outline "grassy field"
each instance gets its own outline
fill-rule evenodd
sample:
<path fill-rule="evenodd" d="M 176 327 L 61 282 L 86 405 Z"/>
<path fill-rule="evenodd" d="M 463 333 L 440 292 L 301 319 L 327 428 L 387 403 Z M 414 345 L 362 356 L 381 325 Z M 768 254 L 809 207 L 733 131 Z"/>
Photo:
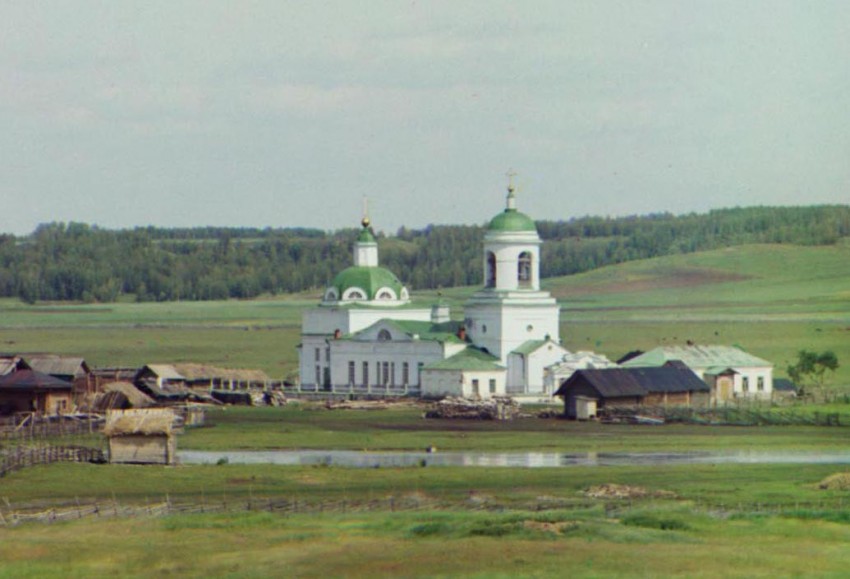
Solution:
<path fill-rule="evenodd" d="M 850 244 L 831 247 L 805 247 L 781 245 L 748 246 L 627 263 L 578 275 L 544 280 L 544 285 L 562 304 L 562 340 L 568 349 L 593 349 L 614 359 L 631 350 L 686 342 L 736 344 L 775 363 L 780 376 L 800 349 L 835 351 L 841 362 L 850 360 Z M 251 301 L 93 304 L 48 304 L 28 306 L 12 300 L 0 300 L 0 349 L 12 352 L 53 352 L 83 356 L 96 366 L 133 365 L 154 362 L 202 362 L 231 367 L 263 369 L 276 378 L 290 376 L 296 370 L 301 311 L 318 302 L 318 293 Z M 464 300 L 477 288 L 450 288 L 440 292 L 460 317 Z M 850 390 L 850 361 L 840 367 L 832 386 Z M 435 292 L 415 292 L 425 306 L 435 299 Z"/>
<path fill-rule="evenodd" d="M 574 422 L 558 419 L 526 418 L 508 422 L 421 419 L 422 407 L 413 407 L 366 411 L 352 410 L 325 410 L 318 406 L 292 404 L 285 408 L 262 408 L 234 407 L 209 412 L 206 427 L 188 429 L 179 439 L 180 448 L 211 451 L 277 449 L 420 450 L 430 446 L 443 450 L 573 452 L 670 452 L 743 449 L 762 450 L 834 450 L 847 448 L 848 430 L 842 427 L 782 426 L 715 426 L 672 424 L 655 427 Z M 838 413 L 845 425 L 850 425 L 850 404 L 782 409 L 805 414 L 817 411 Z"/>
<path fill-rule="evenodd" d="M 4 516 L 28 503 L 40 509 L 95 501 L 145 504 L 168 495 L 173 502 L 185 499 L 238 502 L 251 498 L 256 506 L 271 496 L 310 502 L 347 499 L 351 509 L 286 515 L 258 512 L 182 515 L 162 518 L 96 519 L 0 528 L 0 576 L 14 577 L 177 574 L 189 576 L 218 576 L 377 577 L 650 576 L 727 577 L 843 576 L 850 561 L 847 491 L 818 489 L 818 482 L 835 472 L 835 466 L 776 465 L 541 469 L 434 468 L 368 469 L 218 465 L 173 468 L 57 465 L 17 472 L 3 480 Z M 587 497 L 585 490 L 613 483 L 647 490 L 648 496 L 625 499 Z M 416 509 L 358 511 L 354 505 L 388 497 L 416 502 Z"/>

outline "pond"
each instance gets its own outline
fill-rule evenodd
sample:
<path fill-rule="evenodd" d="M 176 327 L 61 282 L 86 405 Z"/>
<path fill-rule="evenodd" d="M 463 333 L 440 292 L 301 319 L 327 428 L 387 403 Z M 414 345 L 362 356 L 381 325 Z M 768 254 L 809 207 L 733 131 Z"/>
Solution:
<path fill-rule="evenodd" d="M 214 464 L 220 461 L 235 464 L 318 465 L 363 468 L 427 466 L 552 468 L 584 466 L 636 466 L 702 464 L 775 464 L 788 463 L 811 464 L 850 464 L 850 451 L 813 452 L 809 451 L 717 451 L 670 453 L 592 453 L 522 452 L 435 452 L 397 451 L 379 452 L 332 450 L 215 451 L 202 451 L 178 450 L 178 461 L 183 464 Z"/>

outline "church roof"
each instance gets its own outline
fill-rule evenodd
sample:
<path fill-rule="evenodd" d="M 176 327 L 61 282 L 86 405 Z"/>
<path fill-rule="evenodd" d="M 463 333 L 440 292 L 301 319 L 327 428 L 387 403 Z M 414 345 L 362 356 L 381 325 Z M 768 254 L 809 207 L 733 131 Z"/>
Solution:
<path fill-rule="evenodd" d="M 426 365 L 423 369 L 432 370 L 453 370 L 476 371 L 504 371 L 505 367 L 499 364 L 499 359 L 486 352 L 473 347 L 468 347 L 457 354 L 443 360 Z"/>
<path fill-rule="evenodd" d="M 531 354 L 541 347 L 546 344 L 550 340 L 528 340 L 516 348 L 510 353 L 515 353 L 525 355 Z"/>
<path fill-rule="evenodd" d="M 503 212 L 495 216 L 490 222 L 488 226 L 488 231 L 528 232 L 536 232 L 537 230 L 534 221 L 527 215 L 514 209 L 505 209 Z"/>
<path fill-rule="evenodd" d="M 392 272 L 382 267 L 358 266 L 351 266 L 338 273 L 331 282 L 331 286 L 335 287 L 341 297 L 348 289 L 358 288 L 366 292 L 366 299 L 371 300 L 376 299 L 378 290 L 384 287 L 390 287 L 396 294 L 398 299 L 404 286 Z"/>
<path fill-rule="evenodd" d="M 462 324 L 461 322 L 452 321 L 435 324 L 429 321 L 401 320 L 386 320 L 397 326 L 407 334 L 411 335 L 417 335 L 422 340 L 432 340 L 441 342 L 462 343 L 456 334 Z"/>

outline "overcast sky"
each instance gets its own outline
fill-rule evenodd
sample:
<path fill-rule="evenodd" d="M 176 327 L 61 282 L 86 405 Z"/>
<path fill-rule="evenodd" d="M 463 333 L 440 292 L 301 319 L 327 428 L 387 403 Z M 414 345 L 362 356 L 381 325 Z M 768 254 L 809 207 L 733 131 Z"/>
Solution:
<path fill-rule="evenodd" d="M 86 0 L 39 2 L 5 0 L 0 8 L 0 232 L 27 233 L 45 221 L 80 221 L 105 227 L 213 225 L 340 228 L 358 224 L 363 197 L 368 195 L 375 227 L 392 233 L 402 224 L 419 228 L 429 223 L 482 223 L 503 208 L 507 170 L 516 170 L 520 208 L 536 219 L 567 219 L 578 216 L 700 212 L 719 207 L 850 202 L 850 3 L 846 1 L 718 0 L 606 0 L 534 2 L 460 1 L 154 1 Z"/>

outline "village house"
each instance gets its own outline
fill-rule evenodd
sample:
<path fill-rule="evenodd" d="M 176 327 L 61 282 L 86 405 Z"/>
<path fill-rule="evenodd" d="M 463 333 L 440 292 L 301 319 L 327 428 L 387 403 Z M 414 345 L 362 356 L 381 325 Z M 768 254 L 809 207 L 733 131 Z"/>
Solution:
<path fill-rule="evenodd" d="M 31 354 L 26 356 L 26 361 L 32 369 L 72 383 L 75 397 L 80 397 L 95 392 L 95 382 L 93 378 L 91 369 L 84 359 L 80 357 L 67 357 L 50 354 Z"/>
<path fill-rule="evenodd" d="M 0 377 L 0 414 L 7 415 L 22 412 L 33 412 L 45 415 L 61 414 L 72 411 L 73 406 L 72 383 L 29 369 L 22 369 Z"/>
<path fill-rule="evenodd" d="M 554 394 L 564 399 L 565 414 L 568 418 L 584 420 L 597 418 L 601 413 L 614 409 L 635 410 L 640 408 L 681 406 L 682 407 L 705 408 L 709 405 L 710 387 L 687 368 L 675 364 L 660 367 L 587 369 L 576 370 L 560 387 Z"/>
<path fill-rule="evenodd" d="M 773 367 L 771 363 L 735 347 L 716 345 L 687 345 L 683 346 L 661 346 L 620 363 L 623 368 L 660 367 L 672 361 L 680 361 L 711 387 L 711 405 L 722 404 L 736 399 L 767 400 L 771 399 L 773 388 Z"/>

